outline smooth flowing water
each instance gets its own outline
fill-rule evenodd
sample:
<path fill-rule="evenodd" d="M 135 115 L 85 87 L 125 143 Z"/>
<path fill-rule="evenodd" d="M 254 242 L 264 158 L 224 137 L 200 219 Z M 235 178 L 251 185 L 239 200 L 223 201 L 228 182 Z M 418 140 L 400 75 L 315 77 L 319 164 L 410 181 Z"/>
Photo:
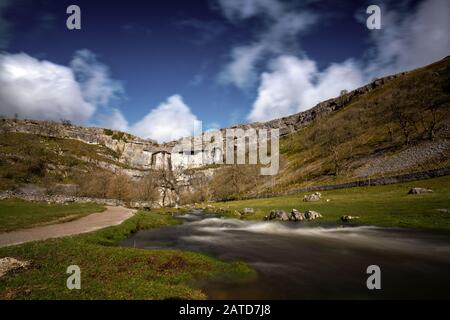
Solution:
<path fill-rule="evenodd" d="M 258 277 L 255 281 L 240 284 L 217 281 L 203 284 L 202 288 L 211 299 L 321 299 L 364 298 L 398 299 L 423 298 L 450 298 L 450 233 L 374 227 L 345 227 L 328 225 L 311 227 L 306 223 L 249 221 L 220 218 L 196 212 L 178 216 L 185 223 L 178 226 L 138 232 L 130 238 L 122 242 L 122 246 L 130 246 L 153 249 L 159 248 L 188 250 L 204 253 L 225 260 L 244 260 L 257 270 Z M 367 290 L 366 281 L 369 276 L 365 271 L 369 265 L 378 265 L 381 269 L 381 290 Z"/>

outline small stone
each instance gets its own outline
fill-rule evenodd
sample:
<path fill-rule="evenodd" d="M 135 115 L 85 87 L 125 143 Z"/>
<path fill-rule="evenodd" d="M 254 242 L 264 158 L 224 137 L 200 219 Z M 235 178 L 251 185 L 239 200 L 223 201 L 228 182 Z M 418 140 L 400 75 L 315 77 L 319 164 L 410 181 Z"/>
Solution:
<path fill-rule="evenodd" d="M 413 187 L 415 188 L 410 189 L 408 193 L 409 194 L 417 194 L 432 193 L 433 191 L 434 190 L 423 188 L 417 187 Z"/>
<path fill-rule="evenodd" d="M 355 219 L 359 219 L 359 217 L 357 216 L 344 215 L 341 217 L 341 221 L 344 222 L 348 222 Z"/>
<path fill-rule="evenodd" d="M 314 193 L 310 195 L 305 195 L 303 199 L 303 201 L 307 202 L 311 202 L 318 201 L 321 199 L 321 193 L 317 192 Z"/>
<path fill-rule="evenodd" d="M 19 269 L 26 268 L 30 265 L 30 261 L 21 261 L 14 258 L 9 257 L 5 257 L 0 259 L 0 278 L 10 271 Z"/>

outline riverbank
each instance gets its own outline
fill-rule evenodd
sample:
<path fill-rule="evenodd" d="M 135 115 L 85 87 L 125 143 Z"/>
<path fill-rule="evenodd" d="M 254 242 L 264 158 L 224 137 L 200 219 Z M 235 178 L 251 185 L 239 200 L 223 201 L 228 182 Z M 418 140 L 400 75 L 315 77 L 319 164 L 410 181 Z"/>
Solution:
<path fill-rule="evenodd" d="M 201 286 L 210 299 L 391 299 L 445 299 L 450 297 L 450 280 L 447 275 L 450 264 L 450 233 L 443 231 L 402 229 L 398 228 L 364 227 L 338 227 L 330 225 L 312 228 L 305 224 L 275 221 L 253 221 L 227 218 L 223 220 L 215 215 L 194 212 L 177 217 L 185 222 L 173 227 L 139 231 L 120 243 L 122 246 L 152 249 L 166 249 L 185 250 L 204 253 L 225 261 L 243 260 L 258 272 L 258 277 L 253 281 L 242 283 L 231 283 L 219 280 L 208 281 Z M 382 267 L 382 290 L 368 290 L 366 285 L 367 267 L 374 264 Z M 414 282 L 414 290 L 410 289 Z"/>
<path fill-rule="evenodd" d="M 330 222 L 341 223 L 340 219 L 343 215 L 358 216 L 358 219 L 347 224 L 356 225 L 373 225 L 377 226 L 450 230 L 450 175 L 427 180 L 402 183 L 390 185 L 358 187 L 345 189 L 322 191 L 322 198 L 316 202 L 303 202 L 303 196 L 309 193 L 301 193 L 279 197 L 212 203 L 195 206 L 211 212 L 216 212 L 227 216 L 249 220 L 261 220 L 272 210 L 277 209 L 289 212 L 294 208 L 300 211 L 313 210 L 322 214 L 323 218 L 316 221 L 302 222 L 312 226 L 324 222 Z M 417 194 L 408 194 L 409 190 L 414 187 L 432 189 L 433 193 Z M 253 209 L 253 213 L 244 213 L 245 208 Z"/>
<path fill-rule="evenodd" d="M 0 279 L 0 299 L 205 299 L 207 295 L 194 285 L 198 281 L 226 277 L 231 280 L 236 281 L 254 277 L 254 271 L 243 262 L 223 262 L 199 253 L 170 250 L 150 250 L 118 247 L 118 242 L 139 230 L 172 226 L 181 222 L 164 213 L 168 210 L 160 210 L 156 212 L 140 212 L 120 225 L 108 228 L 89 234 L 31 243 L 0 249 L 0 257 L 13 257 L 22 261 L 30 261 L 30 267 L 12 272 Z M 81 290 L 69 290 L 66 286 L 67 277 L 66 270 L 69 265 L 78 265 L 81 270 Z"/>

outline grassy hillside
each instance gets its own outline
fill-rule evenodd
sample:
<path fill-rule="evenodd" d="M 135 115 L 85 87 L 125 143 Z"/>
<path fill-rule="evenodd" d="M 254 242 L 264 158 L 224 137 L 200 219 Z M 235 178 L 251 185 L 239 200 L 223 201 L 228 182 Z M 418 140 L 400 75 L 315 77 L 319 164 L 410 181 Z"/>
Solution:
<path fill-rule="evenodd" d="M 366 176 L 381 176 L 387 174 L 395 174 L 444 166 L 450 163 L 450 147 L 446 148 L 445 153 L 437 154 L 427 159 L 420 159 L 415 163 L 394 166 L 394 161 L 391 170 L 386 169 L 380 172 L 376 170 L 360 170 L 370 166 L 376 157 L 390 158 L 409 148 L 419 145 L 418 152 L 426 153 L 430 147 L 450 138 L 448 127 L 450 123 L 450 58 L 428 67 L 413 71 L 397 78 L 380 87 L 357 98 L 344 108 L 314 123 L 310 126 L 283 139 L 280 152 L 285 156 L 285 175 L 290 179 L 281 179 L 282 185 L 303 184 L 309 180 L 322 181 L 344 180 Z"/>
<path fill-rule="evenodd" d="M 97 161 L 122 166 L 117 160 L 118 156 L 115 152 L 105 146 L 88 144 L 75 140 L 54 138 L 22 133 L 1 132 L 0 135 L 0 190 L 11 189 L 22 183 L 31 183 L 45 186 L 46 185 L 57 183 L 72 183 L 77 182 L 77 178 L 82 174 L 92 170 L 101 171 L 95 163 Z"/>
<path fill-rule="evenodd" d="M 282 191 L 304 186 L 340 183 L 366 178 L 372 178 L 433 169 L 450 165 L 450 57 L 432 65 L 401 75 L 369 92 L 354 97 L 343 109 L 319 118 L 309 125 L 282 138 L 280 143 L 281 171 L 276 177 L 261 180 L 255 188 L 250 188 L 254 194 L 275 191 Z"/>

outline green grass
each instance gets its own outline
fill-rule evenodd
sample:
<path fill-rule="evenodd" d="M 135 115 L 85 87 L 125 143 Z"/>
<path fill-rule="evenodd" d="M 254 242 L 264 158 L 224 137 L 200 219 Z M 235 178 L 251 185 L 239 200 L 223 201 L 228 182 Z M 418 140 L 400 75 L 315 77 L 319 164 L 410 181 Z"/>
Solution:
<path fill-rule="evenodd" d="M 222 208 L 227 215 L 233 216 L 235 211 L 243 212 L 243 208 L 250 207 L 256 209 L 254 214 L 246 215 L 243 219 L 261 219 L 273 209 L 280 209 L 290 212 L 294 207 L 300 211 L 313 210 L 320 212 L 324 217 L 321 221 L 338 222 L 342 215 L 360 216 L 360 219 L 353 222 L 358 224 L 415 228 L 442 229 L 450 229 L 450 213 L 441 212 L 436 209 L 450 209 L 450 176 L 433 179 L 390 185 L 353 188 L 321 192 L 323 198 L 318 202 L 302 202 L 305 193 L 273 198 L 213 203 L 214 208 Z M 407 193 L 411 187 L 417 187 L 432 188 L 433 193 L 418 195 L 408 195 Z M 331 199 L 327 203 L 326 199 Z M 315 222 L 305 222 L 310 224 Z"/>
<path fill-rule="evenodd" d="M 31 261 L 31 268 L 11 273 L 0 279 L 0 299 L 203 299 L 207 297 L 197 285 L 201 281 L 226 277 L 225 280 L 234 281 L 244 281 L 255 276 L 255 272 L 242 262 L 223 262 L 199 253 L 170 250 L 152 250 L 118 247 L 118 241 L 124 239 L 132 233 L 142 229 L 172 226 L 179 222 L 169 215 L 150 212 L 141 212 L 118 226 L 108 228 L 90 234 L 32 243 L 0 249 L 0 257 L 8 256 Z M 81 269 L 81 290 L 67 290 L 66 285 L 67 275 L 66 270 L 69 265 L 78 265 Z"/>
<path fill-rule="evenodd" d="M 54 222 L 60 219 L 73 219 L 82 217 L 95 212 L 100 212 L 104 210 L 104 206 L 97 204 L 79 204 L 73 203 L 65 205 L 63 204 L 49 204 L 42 202 L 29 202 L 17 199 L 8 199 L 4 200 L 0 200 L 0 232 L 5 232 L 45 223 Z"/>

